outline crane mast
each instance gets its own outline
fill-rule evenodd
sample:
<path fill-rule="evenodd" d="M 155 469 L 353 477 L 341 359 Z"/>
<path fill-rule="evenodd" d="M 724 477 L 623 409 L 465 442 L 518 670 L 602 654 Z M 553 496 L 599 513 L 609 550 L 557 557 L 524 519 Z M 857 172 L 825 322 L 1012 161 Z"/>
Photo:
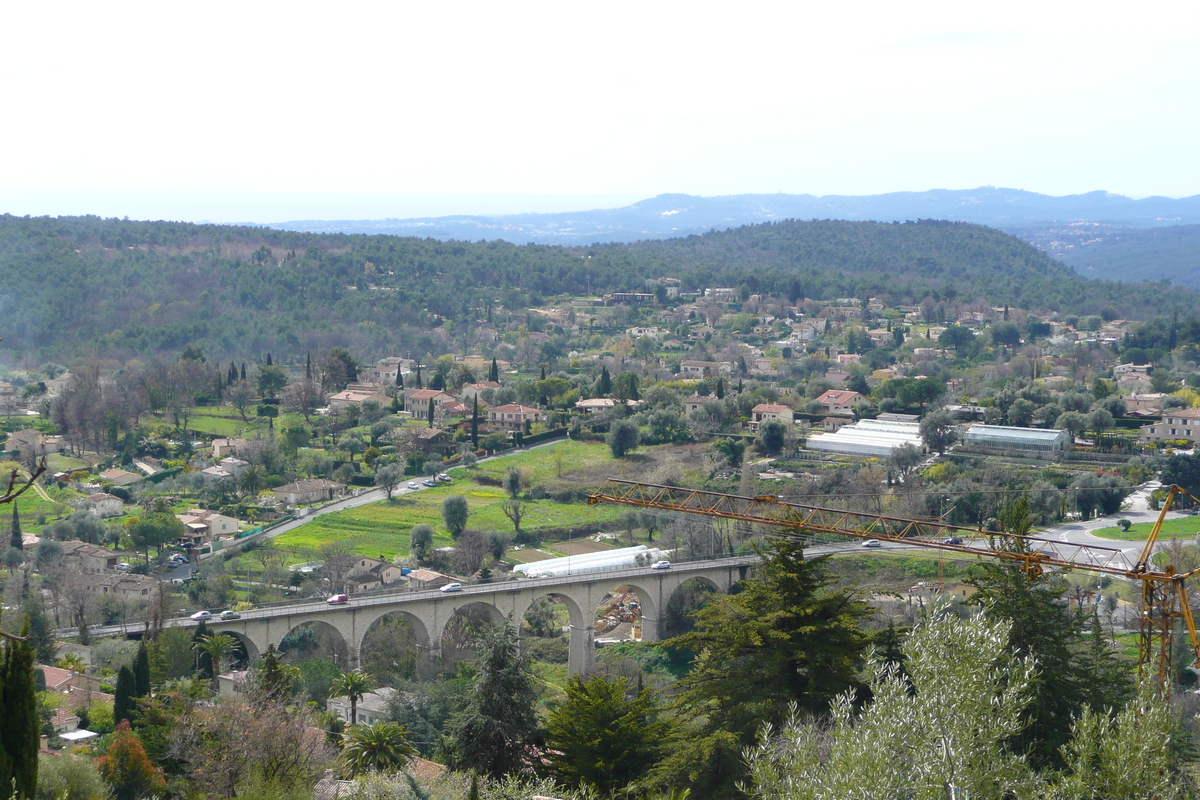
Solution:
<path fill-rule="evenodd" d="M 1184 622 L 1195 655 L 1194 668 L 1200 669 L 1200 646 L 1185 581 L 1200 571 L 1178 573 L 1173 565 L 1153 569 L 1149 560 L 1173 498 L 1186 490 L 1172 485 L 1150 536 L 1135 563 L 1131 564 L 1120 548 L 1058 542 L 1033 536 L 997 534 L 941 522 L 827 508 L 784 501 L 774 496 L 745 497 L 684 488 L 610 479 L 588 498 L 588 504 L 609 503 L 751 523 L 774 528 L 777 536 L 811 538 L 815 533 L 895 542 L 914 547 L 954 552 L 1014 564 L 1033 579 L 1049 568 L 1084 571 L 1140 582 L 1142 601 L 1139 650 L 1139 672 L 1155 668 L 1161 685 L 1168 687 L 1173 629 L 1177 620 Z"/>

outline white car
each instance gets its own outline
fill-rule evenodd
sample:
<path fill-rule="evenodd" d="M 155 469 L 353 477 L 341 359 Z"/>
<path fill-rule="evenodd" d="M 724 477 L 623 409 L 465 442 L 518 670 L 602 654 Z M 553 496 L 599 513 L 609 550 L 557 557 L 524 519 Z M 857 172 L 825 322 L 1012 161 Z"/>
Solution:
<path fill-rule="evenodd" d="M 440 587 L 439 591 L 446 593 L 463 591 L 463 583 L 453 582 Z"/>
<path fill-rule="evenodd" d="M 126 562 L 119 562 L 114 569 L 118 571 L 126 572 L 131 570 L 132 568 L 130 564 Z"/>
<path fill-rule="evenodd" d="M 865 548 L 877 548 L 882 547 L 882 543 L 876 539 L 869 539 L 865 540 L 861 546 Z"/>
<path fill-rule="evenodd" d="M 198 621 L 211 620 L 213 615 L 209 610 L 202 610 L 197 612 L 196 612 L 190 616 L 190 620 Z"/>
<path fill-rule="evenodd" d="M 667 560 L 660 560 L 652 565 L 650 569 L 659 570 L 663 570 L 670 569 L 672 564 Z"/>
<path fill-rule="evenodd" d="M 408 482 L 407 484 L 407 488 L 411 490 L 414 490 L 418 488 L 418 484 L 415 482 Z"/>

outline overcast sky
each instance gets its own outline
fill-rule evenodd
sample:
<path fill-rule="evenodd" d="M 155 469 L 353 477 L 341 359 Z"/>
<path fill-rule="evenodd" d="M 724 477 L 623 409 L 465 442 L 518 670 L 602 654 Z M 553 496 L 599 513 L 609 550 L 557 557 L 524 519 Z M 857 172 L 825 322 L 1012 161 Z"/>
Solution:
<path fill-rule="evenodd" d="M 551 210 L 612 204 L 669 191 L 711 195 L 765 192 L 848 194 L 997 185 L 1060 195 L 1102 189 L 1132 196 L 1200 194 L 1200 5 L 1193 3 L 720 3 L 218 3 L 163 3 L 9 3 L 0 66 L 6 76 L 0 142 L 0 211 L 19 213 L 95 213 L 258 221 L 481 211 Z"/>

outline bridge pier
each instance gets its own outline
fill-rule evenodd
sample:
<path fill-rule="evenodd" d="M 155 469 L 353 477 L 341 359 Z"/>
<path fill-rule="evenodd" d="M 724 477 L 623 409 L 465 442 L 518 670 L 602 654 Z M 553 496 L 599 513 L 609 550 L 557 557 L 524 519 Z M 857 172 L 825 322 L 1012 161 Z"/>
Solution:
<path fill-rule="evenodd" d="M 569 629 L 569 645 L 568 674 L 572 676 L 585 673 L 595 664 L 594 629 L 590 626 L 579 626 L 572 624 Z"/>

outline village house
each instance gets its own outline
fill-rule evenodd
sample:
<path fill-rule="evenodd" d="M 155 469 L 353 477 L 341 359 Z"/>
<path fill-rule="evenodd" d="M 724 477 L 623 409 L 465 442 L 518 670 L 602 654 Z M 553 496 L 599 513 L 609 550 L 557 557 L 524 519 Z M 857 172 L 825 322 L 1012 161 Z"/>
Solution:
<path fill-rule="evenodd" d="M 427 412 L 428 403 L 432 399 L 435 406 L 456 403 L 458 399 L 444 391 L 424 388 L 420 389 L 406 387 L 404 394 L 405 409 L 415 416 L 419 416 Z"/>
<path fill-rule="evenodd" d="M 761 424 L 770 421 L 777 421 L 782 423 L 790 430 L 793 425 L 793 410 L 787 406 L 780 404 L 763 403 L 754 407 L 751 411 L 751 418 L 749 423 L 752 430 L 757 430 Z"/>
<path fill-rule="evenodd" d="M 824 378 L 827 382 L 836 385 L 844 385 L 850 378 L 852 373 L 840 368 L 831 368 L 825 372 Z"/>
<path fill-rule="evenodd" d="M 437 589 L 455 581 L 455 579 L 432 570 L 422 568 L 411 571 L 407 576 L 409 587 L 415 591 Z"/>
<path fill-rule="evenodd" d="M 488 426 L 516 431 L 524 430 L 526 423 L 530 425 L 544 421 L 545 417 L 541 409 L 535 406 L 526 406 L 519 404 L 508 404 L 488 409 Z"/>
<path fill-rule="evenodd" d="M 373 402 L 382 407 L 386 407 L 391 404 L 391 399 L 374 388 L 370 389 L 358 388 L 354 389 L 347 389 L 332 396 L 329 400 L 329 408 L 335 411 L 342 411 L 358 407 L 365 402 Z"/>
<path fill-rule="evenodd" d="M 591 399 L 580 400 L 576 402 L 575 407 L 581 412 L 587 414 L 595 414 L 610 411 L 615 407 L 616 401 L 610 398 L 589 398 Z"/>
<path fill-rule="evenodd" d="M 381 387 L 395 385 L 398 371 L 402 376 L 410 374 L 417 364 L 414 360 L 397 357 L 386 357 L 377 362 L 373 367 L 369 367 L 359 372 L 359 380 Z"/>
<path fill-rule="evenodd" d="M 816 398 L 816 402 L 820 404 L 828 414 L 838 416 L 853 416 L 854 406 L 862 397 L 858 392 L 847 390 L 829 390 Z"/>
<path fill-rule="evenodd" d="M 218 461 L 223 458 L 235 455 L 240 452 L 244 452 L 250 443 L 250 440 L 243 438 L 221 438 L 214 439 L 211 445 L 211 454 L 213 459 Z"/>
<path fill-rule="evenodd" d="M 303 479 L 279 487 L 272 490 L 277 501 L 287 505 L 307 504 L 328 501 L 343 494 L 346 485 L 323 479 Z"/>
<path fill-rule="evenodd" d="M 141 475 L 117 468 L 113 468 L 100 473 L 100 477 L 108 481 L 115 486 L 126 486 L 140 481 L 144 478 Z"/>
<path fill-rule="evenodd" d="M 40 457 L 53 453 L 61 452 L 66 447 L 64 439 L 60 436 L 49 436 L 30 427 L 10 433 L 7 438 L 6 450 L 10 452 L 19 452 L 23 455 L 31 454 L 35 457 Z"/>
<path fill-rule="evenodd" d="M 103 492 L 98 492 L 88 496 L 86 503 L 89 511 L 102 518 L 107 518 L 121 516 L 124 512 L 124 503 L 119 497 Z"/>
<path fill-rule="evenodd" d="M 385 560 L 366 557 L 362 557 L 352 566 L 346 579 L 347 591 L 352 593 L 364 591 L 373 588 L 388 586 L 402 580 L 403 573 L 401 568 Z"/>
<path fill-rule="evenodd" d="M 180 546 L 199 546 L 210 542 L 217 537 L 237 535 L 238 527 L 238 521 L 234 518 L 211 511 L 194 508 L 183 514 L 176 515 L 187 531 L 185 535 L 180 537 L 179 542 Z"/>
<path fill-rule="evenodd" d="M 96 545 L 76 540 L 60 542 L 64 562 L 71 571 L 83 574 L 101 574 L 115 569 L 120 559 L 119 554 L 115 552 Z"/>
<path fill-rule="evenodd" d="M 396 690 L 389 687 L 383 687 L 363 694 L 356 704 L 355 713 L 358 724 L 369 725 L 388 720 L 388 708 L 389 702 Z M 346 697 L 329 698 L 326 705 L 329 711 L 338 715 L 348 724 L 351 719 L 351 704 Z"/>
<path fill-rule="evenodd" d="M 474 401 L 484 391 L 490 389 L 496 389 L 500 388 L 501 384 L 495 381 L 484 381 L 482 382 L 467 384 L 462 387 L 461 395 L 464 399 Z M 480 402 L 483 402 L 481 398 Z"/>
<path fill-rule="evenodd" d="M 732 365 L 725 362 L 687 360 L 680 363 L 680 375 L 685 378 L 713 378 L 732 374 Z"/>
<path fill-rule="evenodd" d="M 1127 414 L 1148 415 L 1156 416 L 1160 414 L 1163 400 L 1169 395 L 1165 393 L 1147 393 L 1143 394 L 1134 394 L 1124 399 Z"/>
<path fill-rule="evenodd" d="M 1163 412 L 1163 416 L 1160 422 L 1141 427 L 1139 439 L 1144 442 L 1153 442 L 1171 440 L 1187 440 L 1191 442 L 1200 441 L 1200 409 L 1168 409 Z"/>
<path fill-rule="evenodd" d="M 218 694 L 223 697 L 233 697 L 245 694 L 250 687 L 248 670 L 237 670 L 217 675 Z"/>
<path fill-rule="evenodd" d="M 218 466 L 227 472 L 235 479 L 240 479 L 250 466 L 249 462 L 232 456 L 228 456 L 220 460 Z"/>
<path fill-rule="evenodd" d="M 102 596 L 114 596 L 124 600 L 139 601 L 152 599 L 159 582 L 154 578 L 148 576 L 130 573 L 115 573 L 113 574 L 91 574 L 83 576 L 83 584 L 86 590 L 90 593 Z"/>
<path fill-rule="evenodd" d="M 234 476 L 230 472 L 219 466 L 211 466 L 200 471 L 201 477 L 206 487 L 211 486 L 219 482 L 227 480 L 233 480 Z"/>
<path fill-rule="evenodd" d="M 409 428 L 409 440 L 412 447 L 428 455 L 438 453 L 446 453 L 453 445 L 451 434 L 445 430 L 435 427 Z"/>

